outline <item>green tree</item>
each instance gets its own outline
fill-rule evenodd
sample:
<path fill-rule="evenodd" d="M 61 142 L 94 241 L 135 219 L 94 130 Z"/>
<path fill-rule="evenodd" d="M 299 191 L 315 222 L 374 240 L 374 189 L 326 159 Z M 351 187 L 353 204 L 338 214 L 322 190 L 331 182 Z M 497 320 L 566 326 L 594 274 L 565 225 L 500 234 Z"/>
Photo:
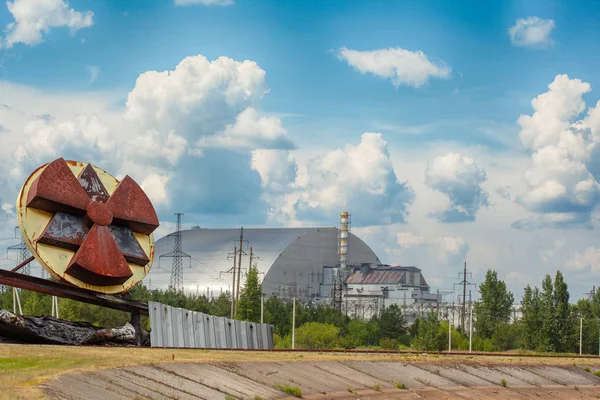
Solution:
<path fill-rule="evenodd" d="M 411 346 L 418 350 L 431 351 L 439 351 L 443 347 L 444 335 L 440 327 L 440 323 L 436 313 L 432 311 L 429 311 L 425 318 L 420 320 L 418 327 L 418 333 L 413 339 Z"/>
<path fill-rule="evenodd" d="M 476 318 L 474 325 L 477 335 L 483 338 L 491 338 L 498 323 L 508 323 L 510 319 L 511 310 L 514 300 L 512 293 L 507 290 L 505 282 L 498 279 L 497 272 L 492 270 L 487 270 L 485 281 L 479 287 L 481 300 L 475 304 L 474 311 Z"/>
<path fill-rule="evenodd" d="M 520 344 L 522 348 L 534 350 L 543 345 L 543 337 L 541 333 L 542 315 L 540 295 L 539 289 L 537 287 L 531 288 L 528 284 L 525 289 L 521 307 L 522 317 L 519 323 L 521 326 Z"/>
<path fill-rule="evenodd" d="M 369 346 L 376 345 L 379 341 L 380 337 L 379 330 L 379 324 L 376 322 L 366 321 L 355 319 L 348 323 L 347 333 L 340 343 L 344 348 L 352 349 L 361 346 Z"/>
<path fill-rule="evenodd" d="M 260 312 L 261 306 L 262 288 L 259 282 L 259 272 L 255 263 L 249 270 L 246 279 L 243 290 L 241 292 L 237 306 L 237 314 L 236 318 L 247 321 L 260 322 Z"/>
<path fill-rule="evenodd" d="M 554 282 L 554 299 L 555 303 L 554 326 L 553 334 L 551 338 L 551 347 L 558 352 L 570 352 L 575 350 L 576 336 L 577 329 L 576 316 L 572 311 L 572 307 L 569 303 L 570 297 L 567 284 L 564 280 L 561 272 L 557 271 Z"/>
<path fill-rule="evenodd" d="M 400 308 L 396 304 L 392 304 L 383 311 L 378 321 L 379 325 L 380 334 L 382 338 L 394 339 L 403 344 L 408 345 L 409 341 L 407 326 L 405 319 Z"/>

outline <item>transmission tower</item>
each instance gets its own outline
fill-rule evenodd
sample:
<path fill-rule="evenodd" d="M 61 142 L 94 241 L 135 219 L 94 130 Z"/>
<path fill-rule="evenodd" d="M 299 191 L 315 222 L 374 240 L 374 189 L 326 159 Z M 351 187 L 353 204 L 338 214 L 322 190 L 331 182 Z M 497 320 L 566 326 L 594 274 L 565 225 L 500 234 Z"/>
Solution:
<path fill-rule="evenodd" d="M 458 274 L 460 280 L 462 274 L 462 281 L 454 285 L 454 286 L 458 285 L 462 285 L 463 289 L 462 302 L 461 323 L 460 326 L 463 333 L 465 332 L 465 326 L 466 304 L 466 290 L 467 286 L 474 286 L 476 285 L 467 281 L 467 275 L 472 278 L 471 272 L 467 272 L 466 260 L 464 263 L 464 271 Z"/>
<path fill-rule="evenodd" d="M 182 251 L 181 221 L 182 213 L 176 213 L 174 214 L 177 218 L 177 227 L 176 231 L 170 235 L 174 238 L 174 246 L 172 252 L 163 254 L 159 258 L 159 263 L 162 258 L 172 258 L 172 266 L 169 289 L 179 292 L 183 292 L 183 258 L 189 258 L 191 267 L 191 256 Z"/>

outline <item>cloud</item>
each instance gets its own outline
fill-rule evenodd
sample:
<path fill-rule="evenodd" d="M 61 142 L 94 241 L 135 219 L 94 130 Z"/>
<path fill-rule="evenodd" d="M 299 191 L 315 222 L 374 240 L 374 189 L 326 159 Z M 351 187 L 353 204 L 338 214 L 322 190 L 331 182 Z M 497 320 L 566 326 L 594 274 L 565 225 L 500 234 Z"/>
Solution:
<path fill-rule="evenodd" d="M 509 28 L 508 32 L 512 43 L 517 46 L 534 47 L 547 47 L 553 43 L 550 37 L 552 31 L 555 27 L 555 22 L 550 19 L 546 20 L 538 17 L 529 17 L 525 19 L 517 19 L 515 25 Z"/>
<path fill-rule="evenodd" d="M 5 213 L 10 216 L 14 216 L 15 214 L 13 205 L 7 203 L 3 203 L 1 207 L 0 208 Z"/>
<path fill-rule="evenodd" d="M 250 148 L 254 148 L 258 146 L 263 148 L 286 149 L 292 149 L 296 147 L 289 137 L 287 131 L 283 128 L 280 118 L 260 116 L 256 109 L 249 107 L 243 111 L 237 116 L 234 124 L 228 124 L 222 131 L 218 132 L 213 136 L 203 137 L 196 143 L 199 148 L 208 147 L 220 147 L 231 148 L 235 147 Z"/>
<path fill-rule="evenodd" d="M 176 206 L 179 211 L 202 217 L 207 215 L 236 216 L 246 223 L 263 223 L 266 217 L 269 191 L 277 192 L 277 165 L 269 166 L 261 150 L 277 147 L 292 148 L 292 143 L 278 117 L 262 115 L 259 111 L 262 98 L 269 91 L 264 80 L 265 72 L 252 61 L 240 62 L 224 57 L 211 62 L 200 55 L 184 59 L 173 71 L 160 72 L 148 71 L 141 74 L 128 94 L 126 106 L 120 111 L 113 106 L 120 98 L 104 93 L 82 94 L 47 93 L 24 86 L 0 82 L 0 103 L 9 105 L 0 109 L 0 119 L 5 126 L 0 151 L 0 196 L 14 197 L 26 176 L 38 166 L 59 157 L 92 162 L 119 177 L 129 174 L 146 190 L 160 213 Z M 211 143 L 199 148 L 199 143 Z"/>
<path fill-rule="evenodd" d="M 95 82 L 97 79 L 101 71 L 101 67 L 97 66 L 87 66 L 87 70 L 89 74 L 89 78 L 88 85 L 89 85 Z"/>
<path fill-rule="evenodd" d="M 215 5 L 218 6 L 227 6 L 232 5 L 234 4 L 234 0 L 174 0 L 174 4 L 177 6 L 182 6 L 198 4 L 209 6 Z"/>
<path fill-rule="evenodd" d="M 73 34 L 79 30 L 93 25 L 93 17 L 94 13 L 91 11 L 79 12 L 70 7 L 69 3 L 63 0 L 14 0 L 13 2 L 7 1 L 8 11 L 12 14 L 14 21 L 8 24 L 5 29 L 6 33 L 5 42 L 6 47 L 10 48 L 17 43 L 22 43 L 30 46 L 38 44 L 43 41 L 43 34 L 47 34 L 52 28 L 67 27 L 70 31 Z"/>
<path fill-rule="evenodd" d="M 465 261 L 470 250 L 470 246 L 462 236 L 445 236 L 443 237 L 439 237 L 435 242 L 435 246 L 431 250 L 435 255 L 439 263 L 449 266 L 455 266 L 461 264 Z"/>
<path fill-rule="evenodd" d="M 246 60 L 241 62 L 223 56 L 211 62 L 201 55 L 185 57 L 172 71 L 146 71 L 139 76 L 133 89 L 128 95 L 124 117 L 126 121 L 146 129 L 154 129 L 160 132 L 172 130 L 187 140 L 192 145 L 200 148 L 209 146 L 228 147 L 267 148 L 288 148 L 292 146 L 286 131 L 277 117 L 263 117 L 258 111 L 262 98 L 270 91 L 265 82 L 265 72 L 255 62 Z"/>
<path fill-rule="evenodd" d="M 364 133 L 358 146 L 347 145 L 345 149 L 334 150 L 308 160 L 299 173 L 295 183 L 296 190 L 288 196 L 288 208 L 283 210 L 292 221 L 323 221 L 344 210 L 351 211 L 354 226 L 363 226 L 404 222 L 408 214 L 408 209 L 414 198 L 414 194 L 407 182 L 400 181 L 392 164 L 386 142 L 380 133 Z"/>
<path fill-rule="evenodd" d="M 407 248 L 420 246 L 425 244 L 425 238 L 416 235 L 409 231 L 405 231 L 396 233 L 397 243 L 400 248 Z"/>
<path fill-rule="evenodd" d="M 590 271 L 594 273 L 600 272 L 600 248 L 592 247 L 588 247 L 582 252 L 577 251 L 571 259 L 567 263 L 567 268 L 578 271 Z"/>
<path fill-rule="evenodd" d="M 580 121 L 575 121 L 585 108 L 585 103 L 582 96 L 591 90 L 590 85 L 578 79 L 571 79 L 566 75 L 557 75 L 553 82 L 548 86 L 549 90 L 535 98 L 532 103 L 535 112 L 531 115 L 521 115 L 518 120 L 521 130 L 519 136 L 525 148 L 531 152 L 532 166 L 525 172 L 524 177 L 528 190 L 525 194 L 517 197 L 517 201 L 538 216 L 516 222 L 512 225 L 517 228 L 528 229 L 545 226 L 562 227 L 571 227 L 589 225 L 592 213 L 598 207 L 600 188 L 597 181 L 598 177 L 591 173 L 600 163 L 600 153 L 595 152 L 600 141 L 600 119 L 596 118 L 600 105 L 591 108 L 586 118 Z"/>
<path fill-rule="evenodd" d="M 395 87 L 402 85 L 408 85 L 416 88 L 420 87 L 428 82 L 430 78 L 438 78 L 445 79 L 450 77 L 451 69 L 442 62 L 434 63 L 421 51 L 414 52 L 400 48 L 395 48 L 381 49 L 370 51 L 360 51 L 348 49 L 344 47 L 338 51 L 338 58 L 344 60 L 350 65 L 362 73 L 370 73 L 377 76 L 390 79 Z"/>
<path fill-rule="evenodd" d="M 267 188 L 270 193 L 284 193 L 289 192 L 292 188 L 292 184 L 296 179 L 298 166 L 294 157 L 289 151 L 276 150 L 270 149 L 260 149 L 252 151 L 252 168 L 257 171 L 260 175 L 263 187 Z"/>
<path fill-rule="evenodd" d="M 442 222 L 457 222 L 474 221 L 479 208 L 488 205 L 488 193 L 481 188 L 481 184 L 487 180 L 486 172 L 473 161 L 473 159 L 456 153 L 449 153 L 443 156 L 436 157 L 433 162 L 428 165 L 425 172 L 425 182 L 427 186 L 448 196 L 450 203 L 445 211 L 433 214 Z"/>

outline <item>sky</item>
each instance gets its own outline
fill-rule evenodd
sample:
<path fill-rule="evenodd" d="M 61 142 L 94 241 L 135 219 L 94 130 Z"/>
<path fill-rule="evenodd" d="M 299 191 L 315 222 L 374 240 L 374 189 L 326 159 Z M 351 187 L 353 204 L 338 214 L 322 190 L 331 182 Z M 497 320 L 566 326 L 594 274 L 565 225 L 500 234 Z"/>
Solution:
<path fill-rule="evenodd" d="M 593 1 L 366 1 L 166 0 L 10 0 L 0 5 L 0 247 L 0 269 L 14 265 L 15 254 L 4 250 L 14 244 L 15 200 L 22 183 L 36 167 L 60 157 L 90 162 L 120 177 L 131 175 L 152 199 L 161 220 L 157 238 L 174 229 L 174 212 L 184 212 L 184 226 L 225 227 L 338 226 L 341 210 L 352 214 L 352 231 L 368 243 L 386 264 L 419 266 L 433 289 L 452 290 L 465 261 L 475 284 L 482 281 L 488 269 L 495 269 L 519 302 L 525 285 L 539 285 L 546 274 L 564 273 L 574 302 L 600 283 L 600 246 L 597 242 L 600 191 L 600 53 L 597 49 L 600 32 L 600 3 Z"/>

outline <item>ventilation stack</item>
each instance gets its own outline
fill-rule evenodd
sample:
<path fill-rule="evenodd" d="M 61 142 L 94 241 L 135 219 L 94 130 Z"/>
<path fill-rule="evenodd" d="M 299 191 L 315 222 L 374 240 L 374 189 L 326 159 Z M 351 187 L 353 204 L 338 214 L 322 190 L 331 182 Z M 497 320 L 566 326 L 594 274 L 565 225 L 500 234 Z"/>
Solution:
<path fill-rule="evenodd" d="M 334 309 L 341 310 L 342 304 L 343 276 L 347 275 L 342 273 L 348 266 L 348 245 L 350 226 L 350 217 L 348 212 L 345 211 L 341 213 L 340 219 L 341 225 L 338 235 L 338 260 L 336 268 L 333 268 L 331 302 Z"/>
<path fill-rule="evenodd" d="M 338 262 L 339 268 L 343 269 L 347 268 L 348 258 L 348 246 L 350 227 L 350 214 L 346 211 L 342 212 L 340 217 L 341 227 L 339 231 L 338 240 Z"/>

